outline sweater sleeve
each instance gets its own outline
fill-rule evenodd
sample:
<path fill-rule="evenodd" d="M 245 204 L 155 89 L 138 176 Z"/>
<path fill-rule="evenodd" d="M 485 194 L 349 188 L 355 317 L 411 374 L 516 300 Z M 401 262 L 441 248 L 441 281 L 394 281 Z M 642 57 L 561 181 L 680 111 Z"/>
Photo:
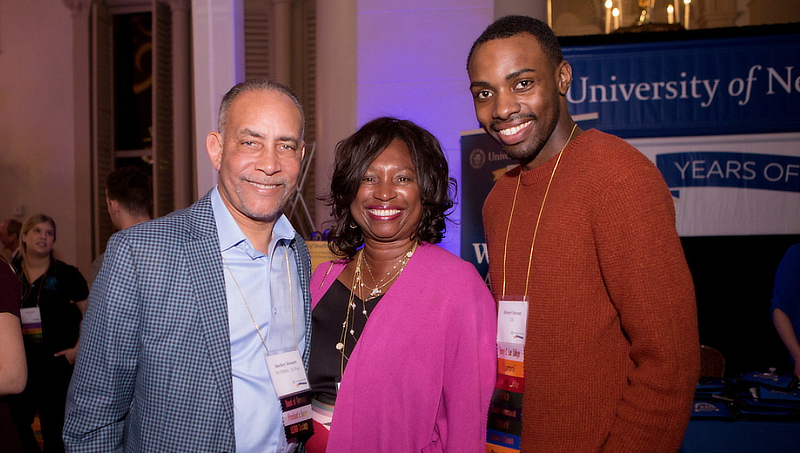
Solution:
<path fill-rule="evenodd" d="M 0 261 L 0 313 L 7 312 L 12 314 L 18 318 L 20 315 L 20 284 L 10 266 L 1 260 Z"/>
<path fill-rule="evenodd" d="M 605 195 L 595 231 L 602 274 L 610 297 L 619 314 L 621 326 L 630 342 L 631 367 L 628 371 L 628 384 L 617 406 L 612 427 L 603 448 L 603 452 L 674 452 L 679 448 L 688 420 L 699 368 L 699 344 L 693 283 L 675 227 L 674 206 L 666 186 L 655 166 L 642 164 L 631 167 L 631 171 L 617 179 Z"/>
<path fill-rule="evenodd" d="M 442 440 L 442 451 L 450 453 L 477 453 L 485 451 L 486 428 L 489 405 L 496 378 L 496 315 L 494 299 L 480 276 L 470 264 L 463 263 L 461 283 L 450 295 L 452 305 L 448 317 L 446 340 L 447 353 L 445 357 L 442 401 L 437 419 L 437 427 Z"/>

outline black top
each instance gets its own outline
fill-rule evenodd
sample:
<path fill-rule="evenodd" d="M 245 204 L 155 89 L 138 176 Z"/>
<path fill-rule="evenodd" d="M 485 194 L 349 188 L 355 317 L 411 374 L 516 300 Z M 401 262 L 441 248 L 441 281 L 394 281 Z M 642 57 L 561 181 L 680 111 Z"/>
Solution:
<path fill-rule="evenodd" d="M 326 404 L 333 405 L 336 397 L 336 381 L 340 378 L 341 352 L 335 348 L 341 340 L 343 322 L 345 321 L 350 294 L 350 289 L 337 279 L 323 296 L 315 307 L 312 313 L 312 325 L 311 350 L 308 377 L 312 392 L 317 399 Z M 357 305 L 354 309 L 354 320 L 348 325 L 348 329 L 354 330 L 354 334 L 346 333 L 347 337 L 345 344 L 345 355 L 349 358 L 355 346 L 356 339 L 360 338 L 367 320 L 362 311 L 366 308 L 368 315 L 372 312 L 382 296 L 371 299 L 365 303 L 355 295 L 352 301 Z M 348 359 L 344 359 L 345 367 Z"/>
<path fill-rule="evenodd" d="M 21 306 L 25 308 L 39 306 L 42 323 L 42 343 L 34 345 L 27 338 L 25 344 L 28 353 L 32 352 L 31 347 L 41 348 L 43 354 L 53 354 L 62 350 L 74 347 L 78 340 L 81 317 L 80 311 L 74 302 L 84 301 L 88 296 L 89 292 L 86 281 L 78 269 L 61 261 L 53 259 L 47 271 L 32 283 L 28 282 L 27 277 L 22 270 L 21 260 L 17 259 L 13 263 L 21 284 L 22 298 Z"/>

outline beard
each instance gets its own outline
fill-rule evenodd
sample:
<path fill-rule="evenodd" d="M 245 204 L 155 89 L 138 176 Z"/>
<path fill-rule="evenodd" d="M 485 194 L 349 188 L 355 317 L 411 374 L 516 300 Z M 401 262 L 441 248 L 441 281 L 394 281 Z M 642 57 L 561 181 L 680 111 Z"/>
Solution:
<path fill-rule="evenodd" d="M 282 209 L 291 195 L 295 188 L 289 186 L 284 178 L 275 178 L 267 182 L 259 181 L 262 184 L 276 184 L 282 187 L 282 192 L 269 197 L 262 197 L 251 192 L 245 189 L 246 184 L 250 184 L 250 180 L 246 178 L 240 178 L 239 183 L 234 188 L 232 192 L 228 192 L 230 197 L 230 205 L 242 215 L 252 220 L 260 222 L 273 222 L 279 218 L 282 213 Z"/>
<path fill-rule="evenodd" d="M 271 210 L 255 209 L 239 194 L 239 200 L 240 212 L 247 217 L 253 220 L 265 222 L 273 222 L 278 219 L 282 213 L 282 209 L 290 195 L 286 192 L 280 197 L 280 201 Z"/>
<path fill-rule="evenodd" d="M 503 150 L 509 157 L 518 161 L 524 165 L 536 159 L 550 138 L 557 124 L 557 117 L 554 117 L 553 120 L 547 123 L 540 123 L 534 114 L 532 120 L 537 129 L 526 142 L 512 146 L 504 146 Z"/>
<path fill-rule="evenodd" d="M 509 157 L 518 161 L 523 165 L 532 162 L 540 153 L 549 140 L 558 124 L 561 113 L 561 107 L 557 94 L 552 103 L 552 115 L 542 119 L 539 115 L 532 113 L 518 115 L 510 117 L 507 121 L 512 121 L 520 119 L 528 120 L 532 121 L 531 127 L 534 128 L 528 137 L 525 141 L 515 145 L 505 145 L 495 136 L 495 140 L 499 142 L 503 148 L 503 150 Z M 493 128 L 497 122 L 493 122 L 492 124 Z"/>

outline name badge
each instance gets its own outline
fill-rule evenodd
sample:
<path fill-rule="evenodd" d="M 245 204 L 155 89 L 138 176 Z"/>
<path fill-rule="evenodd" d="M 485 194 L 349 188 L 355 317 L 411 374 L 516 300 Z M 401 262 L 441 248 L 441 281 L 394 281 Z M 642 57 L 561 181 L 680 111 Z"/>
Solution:
<path fill-rule="evenodd" d="M 296 439 L 304 440 L 313 434 L 311 396 L 310 388 L 301 357 L 297 349 L 289 352 L 266 356 L 266 362 L 274 388 L 281 404 L 284 429 L 288 441 Z"/>
<path fill-rule="evenodd" d="M 42 338 L 42 330 L 41 315 L 39 307 L 22 308 L 20 310 L 20 317 L 23 336 L 26 340 L 34 342 L 41 342 Z"/>
<path fill-rule="evenodd" d="M 496 452 L 519 453 L 521 438 L 522 402 L 525 384 L 524 357 L 529 304 L 527 296 L 504 296 L 498 301 L 497 364 L 497 380 L 489 408 L 486 444 L 486 452 Z"/>
<path fill-rule="evenodd" d="M 508 297 L 508 296 L 499 300 L 498 307 L 498 323 L 497 342 L 515 345 L 525 345 L 528 314 L 528 302 L 526 297 Z"/>
<path fill-rule="evenodd" d="M 288 396 L 306 390 L 310 390 L 301 356 L 297 350 L 275 355 L 265 356 L 270 375 L 278 397 Z"/>

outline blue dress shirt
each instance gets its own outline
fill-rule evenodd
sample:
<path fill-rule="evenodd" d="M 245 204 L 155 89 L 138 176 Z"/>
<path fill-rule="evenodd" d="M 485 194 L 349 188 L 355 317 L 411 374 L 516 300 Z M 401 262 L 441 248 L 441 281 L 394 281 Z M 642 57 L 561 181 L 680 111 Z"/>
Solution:
<path fill-rule="evenodd" d="M 296 348 L 302 356 L 305 342 L 305 327 L 302 296 L 295 258 L 288 245 L 295 236 L 295 231 L 286 217 L 282 215 L 275 222 L 267 256 L 255 249 L 238 226 L 215 188 L 210 196 L 219 235 L 225 279 L 229 319 L 234 401 L 234 424 L 237 453 L 287 452 L 294 450 L 295 444 L 288 444 L 284 435 L 281 408 L 266 365 L 266 356 L 290 351 Z"/>

